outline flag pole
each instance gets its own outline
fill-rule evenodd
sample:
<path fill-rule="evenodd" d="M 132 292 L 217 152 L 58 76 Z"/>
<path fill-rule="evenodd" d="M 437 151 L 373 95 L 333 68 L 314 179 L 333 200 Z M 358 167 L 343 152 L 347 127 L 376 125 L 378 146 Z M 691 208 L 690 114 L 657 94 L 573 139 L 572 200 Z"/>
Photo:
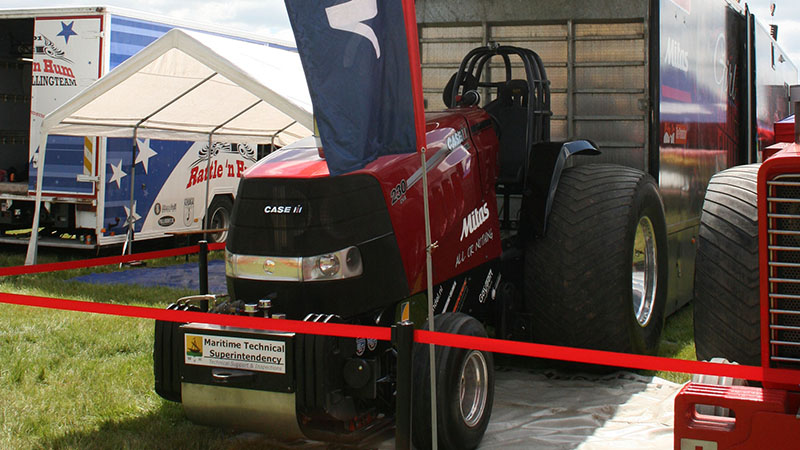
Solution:
<path fill-rule="evenodd" d="M 432 270 L 432 252 L 436 246 L 431 241 L 427 171 L 427 162 L 426 149 L 423 145 L 420 150 L 422 170 L 424 209 L 425 236 L 426 240 L 426 258 L 428 323 L 430 332 L 435 331 L 433 316 L 433 293 Z M 431 397 L 432 447 L 434 450 L 438 449 L 437 428 L 437 405 L 436 382 L 435 357 L 435 344 L 429 344 L 429 350 L 430 381 Z"/>
<path fill-rule="evenodd" d="M 433 309 L 432 251 L 436 248 L 431 239 L 428 188 L 425 124 L 419 44 L 414 0 L 402 0 L 407 42 L 413 99 L 417 149 L 420 154 L 421 160 L 424 208 L 424 219 L 426 246 L 426 261 L 428 312 L 429 331 L 435 331 Z M 435 363 L 435 348 L 434 344 L 429 344 L 430 389 L 431 395 L 431 428 L 432 446 L 434 450 L 438 448 L 436 376 Z"/>

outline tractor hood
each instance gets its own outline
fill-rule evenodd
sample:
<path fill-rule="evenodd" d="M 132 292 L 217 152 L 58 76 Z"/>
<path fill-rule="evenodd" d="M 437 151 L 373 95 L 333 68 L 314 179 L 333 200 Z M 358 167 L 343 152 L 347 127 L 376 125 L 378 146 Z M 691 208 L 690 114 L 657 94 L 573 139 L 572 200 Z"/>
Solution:
<path fill-rule="evenodd" d="M 312 137 L 304 139 L 271 154 L 248 170 L 241 181 L 233 214 L 231 231 L 226 248 L 229 254 L 261 257 L 252 264 L 257 276 L 244 276 L 228 271 L 229 290 L 238 298 L 264 296 L 271 290 L 298 290 L 319 300 L 337 292 L 342 304 L 312 307 L 298 305 L 296 313 L 335 311 L 355 314 L 368 307 L 349 298 L 354 291 L 363 293 L 371 307 L 392 304 L 424 289 L 425 247 L 421 161 L 416 153 L 382 156 L 362 169 L 340 176 L 330 176 L 319 141 Z M 492 180 L 496 177 L 497 139 L 487 114 L 478 108 L 463 108 L 455 112 L 428 114 L 427 133 L 429 196 L 433 240 L 441 244 L 435 255 L 434 282 L 447 279 L 500 254 L 499 230 L 495 230 L 497 214 Z M 265 268 L 254 266 L 277 263 L 280 267 L 305 264 L 303 258 L 343 251 L 352 246 L 359 248 L 364 273 L 351 278 L 323 281 L 303 279 L 302 274 L 285 279 L 262 274 Z M 483 235 L 480 248 L 471 248 L 468 261 L 462 257 L 470 241 Z M 302 270 L 287 269 L 295 275 Z"/>

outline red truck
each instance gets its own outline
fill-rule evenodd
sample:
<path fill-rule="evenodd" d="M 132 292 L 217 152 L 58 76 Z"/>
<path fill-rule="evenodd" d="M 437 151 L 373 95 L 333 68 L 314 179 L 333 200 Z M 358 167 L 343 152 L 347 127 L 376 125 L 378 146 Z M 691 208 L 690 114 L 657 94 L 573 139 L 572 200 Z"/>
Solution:
<path fill-rule="evenodd" d="M 797 132 L 781 133 L 789 121 L 776 122 L 776 135 L 791 137 L 796 142 L 775 144 L 767 153 L 769 157 L 762 163 L 728 169 L 715 175 L 710 182 L 704 205 L 699 237 L 695 279 L 694 319 L 697 359 L 721 358 L 731 362 L 763 367 L 766 380 L 761 386 L 728 378 L 702 377 L 684 387 L 675 399 L 675 448 L 771 448 L 795 448 L 800 437 L 800 385 L 769 381 L 771 369 L 800 370 L 800 146 L 797 142 Z M 800 100 L 800 86 L 793 86 L 793 100 Z"/>

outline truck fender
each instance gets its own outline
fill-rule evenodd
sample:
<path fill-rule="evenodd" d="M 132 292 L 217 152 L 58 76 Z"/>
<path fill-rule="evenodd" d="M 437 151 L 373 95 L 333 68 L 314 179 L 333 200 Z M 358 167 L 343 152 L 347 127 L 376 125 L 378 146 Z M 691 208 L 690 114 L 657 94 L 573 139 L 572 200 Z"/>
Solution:
<path fill-rule="evenodd" d="M 545 235 L 547 222 L 561 175 L 569 158 L 575 155 L 597 155 L 602 154 L 595 144 L 587 140 L 577 140 L 564 142 L 544 142 L 534 145 L 531 154 L 531 168 L 529 172 L 528 184 L 523 201 L 525 205 L 522 210 L 527 211 L 528 222 L 532 227 L 535 235 L 540 236 Z"/>

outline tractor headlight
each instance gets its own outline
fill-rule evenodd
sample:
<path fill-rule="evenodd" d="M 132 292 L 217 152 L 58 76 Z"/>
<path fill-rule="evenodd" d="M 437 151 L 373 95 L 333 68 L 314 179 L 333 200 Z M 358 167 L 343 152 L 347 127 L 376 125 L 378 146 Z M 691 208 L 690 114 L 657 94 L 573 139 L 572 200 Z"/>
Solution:
<path fill-rule="evenodd" d="M 338 256 L 335 254 L 325 254 L 327 255 L 322 255 L 316 258 L 317 263 L 317 267 L 322 275 L 326 277 L 332 277 L 339 273 L 340 267 L 340 262 Z"/>
<path fill-rule="evenodd" d="M 303 258 L 303 281 L 321 281 L 350 278 L 358 276 L 363 273 L 363 267 L 360 253 L 357 247 L 350 247 L 331 253 Z"/>
<path fill-rule="evenodd" d="M 357 247 L 352 246 L 338 251 L 309 257 L 273 257 L 235 254 L 226 251 L 226 273 L 229 277 L 254 280 L 307 282 L 308 281 L 325 281 L 350 278 L 360 276 L 363 272 L 363 266 L 360 252 Z"/>

